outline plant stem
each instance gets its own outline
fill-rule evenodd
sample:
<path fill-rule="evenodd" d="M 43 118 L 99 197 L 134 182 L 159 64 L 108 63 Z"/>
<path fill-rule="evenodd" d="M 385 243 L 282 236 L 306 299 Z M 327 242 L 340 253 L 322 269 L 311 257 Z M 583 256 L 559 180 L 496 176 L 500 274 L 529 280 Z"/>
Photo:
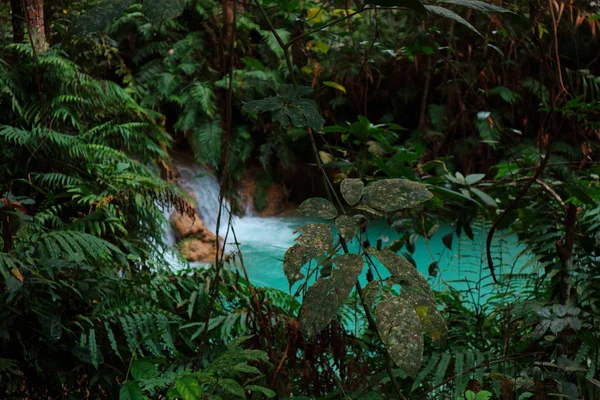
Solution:
<path fill-rule="evenodd" d="M 261 14 L 267 23 L 270 31 L 271 31 L 282 50 L 284 55 L 287 67 L 289 71 L 293 86 L 295 88 L 297 87 L 297 83 L 288 50 L 288 48 L 279 35 L 270 19 L 266 13 L 259 0 L 254 0 L 254 2 L 258 8 Z"/>

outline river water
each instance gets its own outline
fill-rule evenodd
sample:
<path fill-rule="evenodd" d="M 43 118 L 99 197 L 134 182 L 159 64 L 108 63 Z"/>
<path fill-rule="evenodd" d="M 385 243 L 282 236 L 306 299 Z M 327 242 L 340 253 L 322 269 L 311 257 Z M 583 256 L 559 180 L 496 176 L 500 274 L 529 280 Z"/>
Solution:
<path fill-rule="evenodd" d="M 486 226 L 473 225 L 475 240 L 453 237 L 452 251 L 443 245 L 442 237 L 452 231 L 451 226 L 443 226 L 427 241 L 420 237 L 415 243 L 415 250 L 412 256 L 418 269 L 428 280 L 435 290 L 447 290 L 451 287 L 470 297 L 473 302 L 480 303 L 497 290 L 492 283 L 485 256 L 485 237 L 487 233 Z M 232 226 L 237 238 L 251 283 L 257 286 L 275 288 L 289 293 L 288 282 L 283 271 L 282 261 L 286 250 L 294 244 L 295 229 L 307 223 L 314 222 L 300 216 L 270 217 L 266 218 L 254 216 L 250 215 L 240 218 L 236 217 L 232 218 Z M 189 193 L 194 195 L 198 202 L 198 212 L 208 228 L 215 232 L 217 224 L 219 185 L 215 177 L 193 162 L 178 162 L 179 185 Z M 520 273 L 527 260 L 513 236 L 497 234 L 493 247 L 493 253 L 498 275 L 509 272 Z M 372 246 L 380 239 L 383 245 L 388 245 L 399 237 L 398 233 L 383 221 L 372 221 L 369 226 L 366 233 Z M 222 221 L 218 235 L 225 236 L 229 217 L 226 204 L 222 212 Z M 429 276 L 429 266 L 436 261 L 439 267 L 437 276 Z M 373 273 L 386 277 L 386 269 L 376 264 L 378 268 Z M 355 238 L 350 245 L 350 251 L 357 252 L 360 248 Z M 234 249 L 232 233 L 230 232 L 227 241 L 229 249 Z M 172 258 L 173 268 L 180 268 L 181 263 Z M 173 244 L 173 234 L 166 231 L 166 238 Z M 360 281 L 366 282 L 366 267 Z"/>

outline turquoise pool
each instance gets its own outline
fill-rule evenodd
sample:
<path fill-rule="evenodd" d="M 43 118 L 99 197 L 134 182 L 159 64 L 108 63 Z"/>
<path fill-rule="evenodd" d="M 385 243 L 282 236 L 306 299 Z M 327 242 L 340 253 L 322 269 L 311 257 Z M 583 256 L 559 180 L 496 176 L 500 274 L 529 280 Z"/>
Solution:
<path fill-rule="evenodd" d="M 412 255 L 418 269 L 428 280 L 434 289 L 440 291 L 452 287 L 464 293 L 470 290 L 470 295 L 478 295 L 485 297 L 495 292 L 485 258 L 485 239 L 487 232 L 484 226 L 474 230 L 475 238 L 471 240 L 465 237 L 453 239 L 452 251 L 442 243 L 442 236 L 452 232 L 451 226 L 442 226 L 426 244 L 425 238 L 419 238 L 415 244 L 415 251 Z M 282 260 L 287 249 L 294 244 L 294 230 L 307 223 L 314 222 L 301 217 L 277 217 L 269 218 L 247 217 L 234 220 L 234 227 L 250 280 L 255 286 L 270 287 L 289 292 L 288 282 L 283 271 Z M 512 271 L 516 273 L 520 272 L 526 262 L 526 257 L 521 255 L 521 249 L 513 236 L 497 234 L 493 248 L 493 254 L 499 274 Z M 380 238 L 384 246 L 390 244 L 400 236 L 396 231 L 388 227 L 384 221 L 373 221 L 366 232 L 370 242 L 374 246 Z M 429 266 L 436 261 L 439 267 L 438 276 L 429 276 Z M 350 251 L 357 252 L 359 246 L 356 239 L 349 245 Z M 382 277 L 386 277 L 386 269 L 378 265 L 378 271 Z M 360 278 L 365 285 L 367 267 Z"/>

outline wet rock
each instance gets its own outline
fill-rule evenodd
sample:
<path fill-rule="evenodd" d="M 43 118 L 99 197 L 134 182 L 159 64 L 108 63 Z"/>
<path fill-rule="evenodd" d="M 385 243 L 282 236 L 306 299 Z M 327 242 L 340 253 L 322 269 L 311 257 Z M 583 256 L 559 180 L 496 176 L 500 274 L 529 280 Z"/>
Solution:
<path fill-rule="evenodd" d="M 170 224 L 179 247 L 180 252 L 189 262 L 214 262 L 217 254 L 223 243 L 223 237 L 217 241 L 217 236 L 208 229 L 198 214 L 195 207 L 190 204 L 191 209 L 194 213 L 184 214 L 174 211 L 170 218 Z"/>
<path fill-rule="evenodd" d="M 189 239 L 181 242 L 180 245 L 180 252 L 189 262 L 214 262 L 218 252 L 216 240 L 208 242 L 198 239 Z"/>
<path fill-rule="evenodd" d="M 176 238 L 178 240 L 192 236 L 198 234 L 202 234 L 208 230 L 205 225 L 196 212 L 192 216 L 185 214 L 181 214 L 178 212 L 174 212 L 170 218 L 170 223 Z"/>

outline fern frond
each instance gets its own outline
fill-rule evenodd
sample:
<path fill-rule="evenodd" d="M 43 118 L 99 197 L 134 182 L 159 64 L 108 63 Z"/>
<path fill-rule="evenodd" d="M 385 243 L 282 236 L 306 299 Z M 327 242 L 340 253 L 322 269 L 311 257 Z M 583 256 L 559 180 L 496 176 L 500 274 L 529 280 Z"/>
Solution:
<path fill-rule="evenodd" d="M 53 172 L 48 173 L 32 173 L 32 177 L 35 181 L 41 185 L 56 189 L 78 184 L 82 182 L 80 178 L 72 176 L 67 175 L 63 173 Z"/>
<path fill-rule="evenodd" d="M 221 153 L 221 136 L 222 132 L 221 128 L 221 124 L 219 120 L 214 120 L 203 123 L 197 130 L 193 131 L 192 144 L 192 148 L 197 158 L 214 166 L 218 166 Z"/>
<path fill-rule="evenodd" d="M 190 92 L 193 97 L 198 103 L 201 106 L 202 110 L 207 116 L 212 118 L 215 114 L 216 108 L 215 98 L 216 98 L 214 91 L 209 86 L 207 82 L 195 82 Z"/>
<path fill-rule="evenodd" d="M 272 32 L 268 30 L 264 31 L 260 31 L 261 35 L 265 41 L 269 49 L 279 57 L 283 57 L 283 50 Z M 292 34 L 287 30 L 279 27 L 276 31 L 279 36 L 284 43 L 288 42 Z"/>
<path fill-rule="evenodd" d="M 39 236 L 37 240 L 40 252 L 46 259 L 56 259 L 79 262 L 84 261 L 93 263 L 102 260 L 108 260 L 115 254 L 122 254 L 118 248 L 109 242 L 86 233 L 70 231 L 52 231 Z"/>

